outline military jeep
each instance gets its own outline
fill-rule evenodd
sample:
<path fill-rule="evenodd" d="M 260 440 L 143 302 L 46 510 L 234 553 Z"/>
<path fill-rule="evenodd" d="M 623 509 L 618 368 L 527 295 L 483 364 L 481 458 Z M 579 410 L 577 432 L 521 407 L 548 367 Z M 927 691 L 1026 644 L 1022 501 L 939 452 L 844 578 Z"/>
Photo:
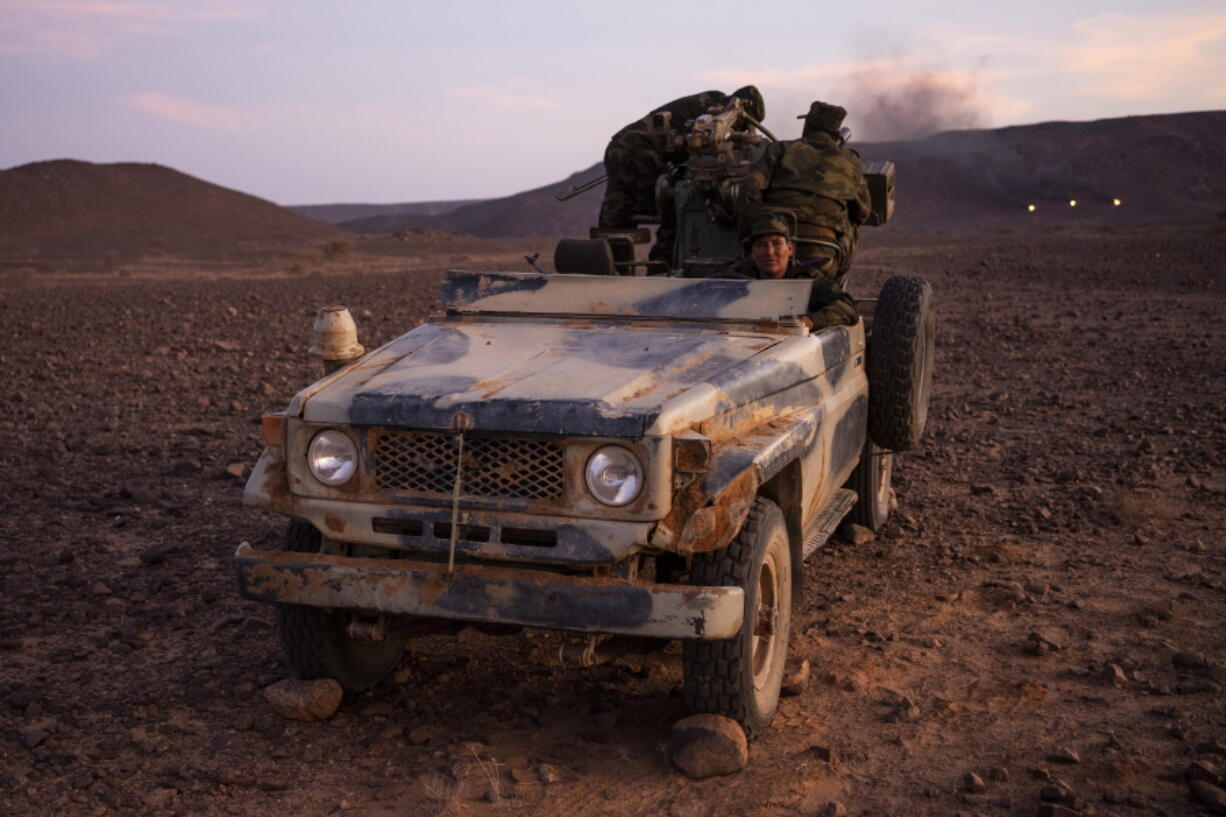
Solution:
<path fill-rule="evenodd" d="M 681 640 L 685 698 L 690 710 L 734 717 L 752 737 L 766 729 L 778 705 L 793 613 L 805 595 L 803 563 L 845 519 L 877 530 L 890 514 L 892 454 L 916 444 L 925 423 L 934 331 L 930 287 L 918 278 L 892 278 L 858 324 L 810 331 L 803 322 L 811 281 L 570 274 L 451 272 L 441 287 L 436 316 L 369 354 L 342 339 L 354 359 L 298 393 L 285 412 L 264 418 L 265 448 L 245 488 L 244 503 L 291 517 L 283 545 L 278 550 L 240 546 L 234 557 L 242 596 L 276 604 L 282 644 L 292 668 L 304 678 L 334 677 L 349 691 L 369 688 L 397 666 L 412 635 L 474 626 L 491 632 L 532 626 L 575 634 L 573 656 L 588 665 L 629 647 Z"/>

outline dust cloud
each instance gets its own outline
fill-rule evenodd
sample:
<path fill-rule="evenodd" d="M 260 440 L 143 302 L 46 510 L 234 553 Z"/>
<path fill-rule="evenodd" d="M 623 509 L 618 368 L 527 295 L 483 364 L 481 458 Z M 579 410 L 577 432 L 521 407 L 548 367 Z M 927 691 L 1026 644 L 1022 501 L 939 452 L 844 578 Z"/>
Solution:
<path fill-rule="evenodd" d="M 941 131 L 979 128 L 984 126 L 986 119 L 976 80 L 938 70 L 919 70 L 900 74 L 877 72 L 852 76 L 843 94 L 849 113 L 848 122 L 857 141 L 879 141 L 922 138 Z"/>

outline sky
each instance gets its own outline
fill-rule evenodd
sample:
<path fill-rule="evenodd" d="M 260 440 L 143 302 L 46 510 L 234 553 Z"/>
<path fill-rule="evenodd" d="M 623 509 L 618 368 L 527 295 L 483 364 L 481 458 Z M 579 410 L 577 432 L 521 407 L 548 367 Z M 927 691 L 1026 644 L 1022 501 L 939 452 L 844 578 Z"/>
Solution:
<path fill-rule="evenodd" d="M 1152 0 L 985 3 L 943 0 L 838 5 L 802 0 L 773 0 L 754 13 L 743 0 L 623 2 L 439 0 L 0 0 L 0 169 L 48 159 L 153 162 L 283 204 L 426 201 L 501 196 L 550 183 L 598 162 L 612 132 L 674 98 L 703 90 L 757 84 L 766 99 L 766 124 L 780 139 L 799 136 L 798 115 L 816 98 L 844 105 L 855 141 L 915 137 L 939 130 L 1226 108 L 1226 7 L 1221 2 L 1156 4 Z"/>

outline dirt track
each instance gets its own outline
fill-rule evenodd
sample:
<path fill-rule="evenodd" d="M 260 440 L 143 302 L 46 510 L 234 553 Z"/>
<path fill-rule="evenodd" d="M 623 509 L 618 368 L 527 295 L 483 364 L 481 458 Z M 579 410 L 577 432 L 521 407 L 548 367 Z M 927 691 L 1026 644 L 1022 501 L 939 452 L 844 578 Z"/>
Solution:
<path fill-rule="evenodd" d="M 0 282 L 0 434 L 7 484 L 0 536 L 0 813 L 18 815 L 157 814 L 550 815 L 815 815 L 836 799 L 853 815 L 1035 815 L 1044 786 L 1064 783 L 1082 813 L 1195 815 L 1183 774 L 1194 758 L 1226 767 L 1226 361 L 1226 234 L 1200 230 L 1106 231 L 1084 226 L 1043 236 L 1025 227 L 964 235 L 885 232 L 867 238 L 852 289 L 869 296 L 890 272 L 925 275 L 941 299 L 937 383 L 927 442 L 895 470 L 899 509 L 883 536 L 863 546 L 837 545 L 817 553 L 806 567 L 809 592 L 791 647 L 815 668 L 807 692 L 784 701 L 772 732 L 751 747 L 750 768 L 737 776 L 694 783 L 670 771 L 664 750 L 670 723 L 683 713 L 677 649 L 589 670 L 557 665 L 558 636 L 426 638 L 417 643 L 395 677 L 317 725 L 284 721 L 263 701 L 262 687 L 287 675 L 267 608 L 237 599 L 228 558 L 240 541 L 271 545 L 282 523 L 239 507 L 241 481 L 225 469 L 255 462 L 260 411 L 279 407 L 316 372 L 304 351 L 315 306 L 342 301 L 355 311 L 368 347 L 408 329 L 428 311 L 437 274 L 326 276 L 248 280 L 100 280 L 46 285 L 35 277 Z M 966 772 L 978 772 L 987 791 L 965 792 Z"/>

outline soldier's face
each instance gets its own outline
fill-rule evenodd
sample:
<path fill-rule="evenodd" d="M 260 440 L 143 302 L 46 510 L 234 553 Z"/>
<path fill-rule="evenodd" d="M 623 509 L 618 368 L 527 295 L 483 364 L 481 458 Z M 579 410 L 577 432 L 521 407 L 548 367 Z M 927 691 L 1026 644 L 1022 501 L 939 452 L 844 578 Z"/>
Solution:
<path fill-rule="evenodd" d="M 781 278 L 785 274 L 793 252 L 793 245 L 785 236 L 777 234 L 769 234 L 761 236 L 754 240 L 751 249 L 751 256 L 762 278 Z"/>

